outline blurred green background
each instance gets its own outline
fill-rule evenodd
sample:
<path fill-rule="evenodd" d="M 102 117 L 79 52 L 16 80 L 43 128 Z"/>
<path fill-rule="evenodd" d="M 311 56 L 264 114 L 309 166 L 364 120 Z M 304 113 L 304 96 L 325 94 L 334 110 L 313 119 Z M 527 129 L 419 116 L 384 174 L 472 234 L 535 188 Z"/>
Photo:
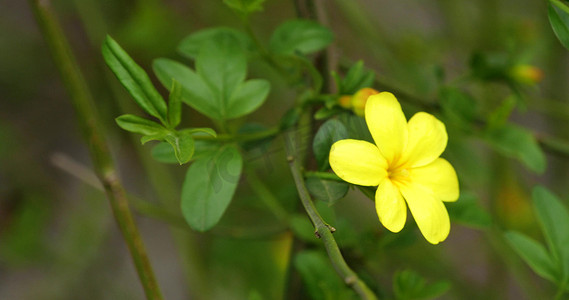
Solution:
<path fill-rule="evenodd" d="M 411 223 L 397 236 L 382 229 L 371 203 L 356 190 L 332 207 L 318 205 L 338 231 L 336 237 L 350 265 L 382 295 L 390 295 L 393 272 L 413 268 L 430 282 L 445 280 L 452 284 L 446 299 L 531 299 L 552 294 L 553 286 L 534 275 L 502 240 L 500 229 L 519 230 L 542 240 L 529 202 L 531 187 L 540 182 L 567 200 L 568 157 L 560 140 L 569 140 L 567 125 L 569 118 L 569 54 L 556 39 L 547 19 L 546 1 L 512 0 L 399 0 L 317 1 L 322 21 L 336 34 L 329 56 L 340 71 L 361 58 L 377 75 L 378 87 L 393 92 L 400 100 L 408 117 L 415 111 L 429 109 L 441 114 L 449 132 L 449 147 L 443 156 L 453 163 L 459 176 L 464 201 L 478 202 L 480 210 L 469 210 L 466 224 L 453 223 L 449 239 L 437 247 L 426 244 Z M 143 299 L 143 295 L 131 262 L 104 195 L 95 186 L 87 150 L 79 134 L 70 102 L 27 1 L 0 1 L 0 299 Z M 306 236 L 296 238 L 272 216 L 254 192 L 242 185 L 220 224 L 207 234 L 193 233 L 183 222 L 136 204 L 137 221 L 166 299 L 348 299 L 354 297 L 334 274 L 318 240 L 311 237 L 311 227 Z M 118 129 L 113 119 L 124 112 L 140 112 L 103 62 L 99 49 L 106 34 L 111 34 L 132 57 L 151 74 L 152 60 L 161 56 L 182 60 L 175 48 L 182 38 L 197 30 L 218 25 L 243 29 L 239 18 L 220 1 L 148 0 L 52 0 L 51 2 L 80 63 L 94 97 L 128 193 L 175 212 L 185 167 L 156 163 L 150 156 L 150 147 L 140 147 L 137 138 Z M 474 103 L 479 117 L 499 127 L 508 121 L 527 128 L 536 135 L 546 151 L 547 168 L 539 173 L 516 152 L 496 150 L 491 138 L 461 127 L 461 121 L 440 110 L 443 88 L 458 89 Z M 298 227 L 306 225 L 287 166 L 282 143 L 274 142 L 266 150 L 250 151 L 244 166 L 257 171 L 291 214 L 301 218 Z M 273 86 L 266 104 L 247 119 L 270 127 L 292 105 L 296 92 L 262 61 L 252 61 L 249 74 L 250 78 L 268 78 Z M 266 0 L 264 11 L 252 16 L 251 24 L 263 43 L 281 22 L 299 16 L 293 1 Z M 489 69 L 507 73 L 519 65 L 534 66 L 544 79 L 493 76 Z M 185 106 L 183 124 L 195 127 L 213 126 L 209 120 Z M 493 225 L 488 225 L 484 212 L 488 212 Z"/>

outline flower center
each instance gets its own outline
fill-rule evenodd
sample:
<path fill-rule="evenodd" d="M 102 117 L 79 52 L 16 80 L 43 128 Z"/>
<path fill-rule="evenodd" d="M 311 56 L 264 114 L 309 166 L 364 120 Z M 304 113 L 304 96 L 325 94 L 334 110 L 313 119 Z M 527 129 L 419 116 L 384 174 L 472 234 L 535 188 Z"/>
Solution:
<path fill-rule="evenodd" d="M 391 168 L 391 167 L 387 170 L 388 172 L 388 177 L 393 183 L 398 184 L 403 184 L 410 181 L 410 177 L 409 179 L 410 174 L 407 168 L 405 168 L 401 166 L 396 166 L 398 167 Z"/>

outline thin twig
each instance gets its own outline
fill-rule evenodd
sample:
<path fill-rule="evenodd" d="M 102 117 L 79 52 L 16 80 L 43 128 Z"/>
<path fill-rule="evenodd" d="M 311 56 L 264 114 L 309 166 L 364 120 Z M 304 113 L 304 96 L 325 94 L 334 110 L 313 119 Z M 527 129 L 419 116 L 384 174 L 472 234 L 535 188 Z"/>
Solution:
<path fill-rule="evenodd" d="M 338 275 L 343 279 L 345 283 L 353 289 L 363 299 L 378 299 L 375 295 L 369 288 L 347 264 L 343 257 L 337 244 L 332 234 L 334 229 L 324 221 L 317 211 L 305 185 L 301 172 L 301 167 L 297 158 L 297 147 L 295 143 L 297 139 L 295 132 L 285 134 L 285 140 L 287 155 L 287 159 L 302 203 L 307 213 L 315 228 L 315 233 L 323 242 L 331 262 Z"/>
<path fill-rule="evenodd" d="M 114 215 L 127 245 L 145 292 L 147 299 L 163 299 L 151 266 L 141 237 L 131 214 L 125 191 L 118 177 L 106 142 L 96 115 L 96 111 L 92 97 L 67 40 L 64 35 L 61 27 L 51 9 L 49 0 L 29 0 L 39 26 L 49 46 L 56 64 L 74 107 L 83 136 L 87 142 L 95 171 L 104 188 L 111 205 Z"/>

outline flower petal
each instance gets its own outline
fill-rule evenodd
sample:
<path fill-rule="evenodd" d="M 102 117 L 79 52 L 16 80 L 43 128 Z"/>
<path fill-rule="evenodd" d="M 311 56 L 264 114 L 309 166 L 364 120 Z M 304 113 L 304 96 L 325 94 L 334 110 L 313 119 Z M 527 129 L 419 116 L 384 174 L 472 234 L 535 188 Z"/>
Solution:
<path fill-rule="evenodd" d="M 332 169 L 339 177 L 348 182 L 359 185 L 366 186 L 377 186 L 381 181 L 387 177 L 387 163 L 376 146 L 368 142 L 364 141 L 349 139 L 344 139 L 333 144 L 330 151 L 329 160 Z"/>
<path fill-rule="evenodd" d="M 409 183 L 400 187 L 400 190 L 405 199 L 414 218 L 421 232 L 429 243 L 436 244 L 446 239 L 450 231 L 450 222 L 447 210 L 442 201 L 435 198 L 431 191 L 421 185 Z"/>
<path fill-rule="evenodd" d="M 365 119 L 374 140 L 381 152 L 388 162 L 392 163 L 399 158 L 407 142 L 407 137 L 408 133 L 406 120 L 399 103 L 393 94 L 387 92 L 383 92 L 378 94 L 370 96 L 366 102 L 365 111 Z"/>
<path fill-rule="evenodd" d="M 410 181 L 414 183 L 420 184 L 432 190 L 436 199 L 444 201 L 453 202 L 459 199 L 459 186 L 456 172 L 451 164 L 446 160 L 442 158 L 439 158 L 429 164 L 418 168 L 411 168 L 409 171 Z"/>
<path fill-rule="evenodd" d="M 419 112 L 412 117 L 408 123 L 408 141 L 401 161 L 406 163 L 411 167 L 419 167 L 430 163 L 440 156 L 446 147 L 448 138 L 445 126 L 442 122 L 432 115 L 424 112 Z"/>
<path fill-rule="evenodd" d="M 406 221 L 407 213 L 407 208 L 404 200 L 398 188 L 389 180 L 384 180 L 379 186 L 375 196 L 376 209 L 380 222 L 389 230 L 395 233 L 399 232 L 403 228 Z"/>

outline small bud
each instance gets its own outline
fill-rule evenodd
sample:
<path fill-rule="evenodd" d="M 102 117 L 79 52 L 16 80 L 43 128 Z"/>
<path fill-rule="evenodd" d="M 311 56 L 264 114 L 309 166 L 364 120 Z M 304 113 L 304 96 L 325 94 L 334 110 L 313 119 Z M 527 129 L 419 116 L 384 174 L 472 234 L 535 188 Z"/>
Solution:
<path fill-rule="evenodd" d="M 350 95 L 343 95 L 345 96 L 341 96 L 338 100 L 339 105 L 344 108 L 348 109 L 351 108 L 351 100 L 352 96 Z"/>
<path fill-rule="evenodd" d="M 513 80 L 522 84 L 533 85 L 541 81 L 544 75 L 542 70 L 536 67 L 529 65 L 521 64 L 515 66 L 510 69 L 509 74 Z"/>
<path fill-rule="evenodd" d="M 351 99 L 351 103 L 352 109 L 356 115 L 362 116 L 363 118 L 365 110 L 365 105 L 369 96 L 380 93 L 378 91 L 372 88 L 363 88 L 354 94 L 354 95 Z"/>

